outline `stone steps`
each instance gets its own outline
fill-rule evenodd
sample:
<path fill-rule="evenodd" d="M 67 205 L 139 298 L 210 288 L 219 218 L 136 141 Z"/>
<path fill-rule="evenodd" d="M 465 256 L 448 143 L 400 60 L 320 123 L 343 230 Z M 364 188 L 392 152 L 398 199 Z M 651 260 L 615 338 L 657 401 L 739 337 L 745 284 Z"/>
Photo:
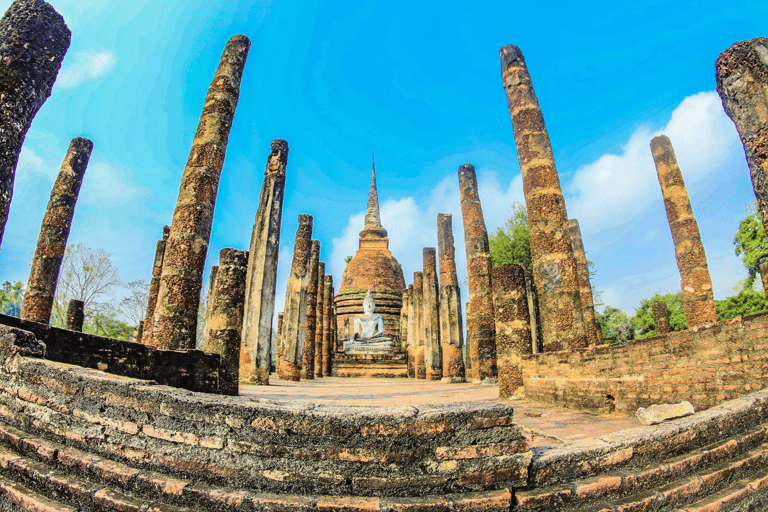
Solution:
<path fill-rule="evenodd" d="M 768 495 L 768 443 L 764 443 L 767 430 L 763 425 L 743 433 L 672 458 L 650 464 L 644 468 L 626 469 L 581 479 L 567 484 L 516 492 L 512 511 L 596 511 L 635 512 L 684 510 L 689 511 L 720 510 L 713 503 L 741 503 L 746 499 L 754 500 Z"/>

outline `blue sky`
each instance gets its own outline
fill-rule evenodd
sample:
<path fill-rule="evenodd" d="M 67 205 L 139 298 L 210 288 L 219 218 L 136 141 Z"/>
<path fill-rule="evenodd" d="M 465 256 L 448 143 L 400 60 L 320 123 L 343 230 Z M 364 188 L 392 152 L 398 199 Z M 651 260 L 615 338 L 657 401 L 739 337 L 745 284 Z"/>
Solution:
<path fill-rule="evenodd" d="M 79 135 L 93 139 L 95 147 L 80 196 L 69 241 L 110 251 L 124 281 L 150 277 L 155 243 L 172 217 L 181 177 L 207 89 L 227 39 L 241 32 L 252 40 L 220 185 L 207 266 L 216 264 L 221 247 L 248 248 L 270 140 L 283 137 L 290 144 L 276 310 L 281 311 L 298 213 L 315 215 L 315 238 L 322 240 L 322 258 L 339 285 L 346 255 L 354 254 L 366 204 L 371 152 L 375 152 L 383 223 L 409 283 L 421 264 L 421 247 L 436 245 L 436 213 L 453 213 L 461 280 L 466 269 L 456 171 L 463 162 L 476 165 L 481 185 L 480 195 L 489 231 L 503 223 L 513 199 L 523 200 L 521 180 L 497 53 L 502 45 L 517 44 L 525 55 L 548 128 L 570 217 L 579 218 L 588 255 L 598 271 L 593 283 L 608 304 L 632 314 L 642 298 L 680 289 L 673 247 L 648 144 L 653 135 L 666 132 L 675 147 L 707 253 L 717 299 L 725 298 L 746 274 L 733 252 L 732 240 L 746 204 L 754 200 L 741 143 L 715 92 L 714 61 L 733 42 L 763 35 L 768 3 L 755 1 L 686 4 L 665 2 L 576 4 L 568 2 L 412 2 L 100 1 L 52 0 L 74 34 L 53 93 L 35 118 L 22 150 L 10 215 L 0 254 L 0 280 L 26 280 L 45 205 L 70 139 Z"/>

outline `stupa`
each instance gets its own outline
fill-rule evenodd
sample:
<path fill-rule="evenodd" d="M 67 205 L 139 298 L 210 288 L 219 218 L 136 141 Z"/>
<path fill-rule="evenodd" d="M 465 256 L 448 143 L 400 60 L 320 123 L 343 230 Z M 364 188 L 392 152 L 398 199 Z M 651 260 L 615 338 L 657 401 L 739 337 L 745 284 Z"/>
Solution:
<path fill-rule="evenodd" d="M 337 340 L 348 340 L 354 335 L 354 319 L 365 315 L 364 302 L 369 291 L 375 303 L 376 313 L 384 319 L 384 335 L 394 341 L 392 353 L 356 354 L 341 353 L 343 346 L 337 347 L 339 351 L 334 354 L 332 372 L 333 376 L 365 376 L 406 377 L 406 351 L 400 340 L 400 313 L 402 306 L 402 294 L 406 288 L 402 268 L 389 249 L 388 231 L 381 224 L 376 180 L 375 159 L 372 163 L 370 188 L 364 226 L 360 234 L 359 249 L 345 268 L 338 293 L 334 299 L 337 309 Z"/>

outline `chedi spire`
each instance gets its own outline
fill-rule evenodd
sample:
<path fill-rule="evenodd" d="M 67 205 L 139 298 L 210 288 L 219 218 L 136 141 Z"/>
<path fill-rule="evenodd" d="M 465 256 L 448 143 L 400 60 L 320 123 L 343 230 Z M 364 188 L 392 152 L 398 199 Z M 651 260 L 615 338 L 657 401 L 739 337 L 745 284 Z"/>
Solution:
<path fill-rule="evenodd" d="M 366 212 L 364 229 L 359 234 L 360 238 L 386 238 L 388 234 L 381 224 L 375 172 L 375 158 L 372 154 L 372 169 L 368 203 Z"/>

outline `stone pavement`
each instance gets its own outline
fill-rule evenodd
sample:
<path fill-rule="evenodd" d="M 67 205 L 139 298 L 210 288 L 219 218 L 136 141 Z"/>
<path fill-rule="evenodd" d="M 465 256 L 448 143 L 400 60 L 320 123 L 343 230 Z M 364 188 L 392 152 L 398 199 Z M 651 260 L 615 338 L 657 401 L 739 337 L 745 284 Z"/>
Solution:
<path fill-rule="evenodd" d="M 516 422 L 523 427 L 532 446 L 542 446 L 576 441 L 642 425 L 636 418 L 617 415 L 601 415 L 538 403 L 522 399 L 500 400 L 498 396 L 498 386 L 475 386 L 470 383 L 452 384 L 415 379 L 387 379 L 330 377 L 298 382 L 280 380 L 273 373 L 269 386 L 240 385 L 240 395 L 279 400 L 302 401 L 340 405 L 382 406 L 380 407 L 434 404 L 445 404 L 472 401 L 497 401 L 514 406 Z"/>

